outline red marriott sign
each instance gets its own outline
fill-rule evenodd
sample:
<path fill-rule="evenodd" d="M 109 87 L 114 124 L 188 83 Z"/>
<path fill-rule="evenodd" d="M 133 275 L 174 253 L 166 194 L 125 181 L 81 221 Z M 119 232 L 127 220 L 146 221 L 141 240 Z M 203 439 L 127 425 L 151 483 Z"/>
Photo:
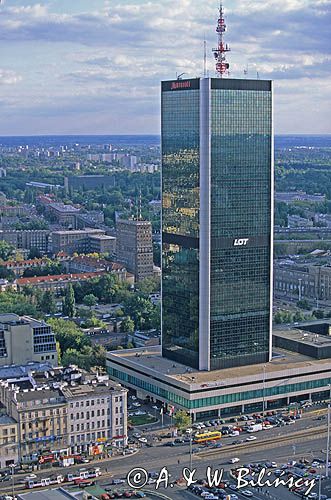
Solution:
<path fill-rule="evenodd" d="M 176 81 L 171 83 L 171 90 L 183 89 L 190 88 L 191 86 L 191 81 Z"/>

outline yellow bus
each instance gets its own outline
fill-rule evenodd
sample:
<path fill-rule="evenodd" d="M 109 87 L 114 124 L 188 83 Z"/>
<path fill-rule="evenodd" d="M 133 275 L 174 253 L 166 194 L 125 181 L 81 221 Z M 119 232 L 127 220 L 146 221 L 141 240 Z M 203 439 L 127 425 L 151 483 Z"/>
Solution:
<path fill-rule="evenodd" d="M 204 433 L 198 434 L 196 434 L 194 438 L 194 443 L 201 443 L 214 440 L 218 440 L 220 439 L 222 435 L 221 432 L 217 431 L 209 431 Z"/>

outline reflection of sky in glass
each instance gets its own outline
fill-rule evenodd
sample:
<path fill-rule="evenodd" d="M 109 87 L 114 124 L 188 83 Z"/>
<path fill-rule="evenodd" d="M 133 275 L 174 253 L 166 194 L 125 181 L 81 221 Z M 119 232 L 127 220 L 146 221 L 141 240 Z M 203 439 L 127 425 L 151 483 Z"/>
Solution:
<path fill-rule="evenodd" d="M 162 92 L 162 190 L 163 196 L 162 219 L 162 232 L 187 237 L 199 237 L 199 90 L 182 90 L 178 92 Z M 163 293 L 162 315 L 163 321 L 163 352 L 172 359 L 198 367 L 199 258 L 197 249 L 163 243 L 163 275 L 162 279 Z"/>

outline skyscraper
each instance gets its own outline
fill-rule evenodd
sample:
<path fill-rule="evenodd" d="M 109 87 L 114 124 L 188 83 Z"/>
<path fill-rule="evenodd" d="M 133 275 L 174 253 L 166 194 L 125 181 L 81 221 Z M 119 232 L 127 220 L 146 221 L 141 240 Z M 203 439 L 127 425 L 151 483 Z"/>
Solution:
<path fill-rule="evenodd" d="M 272 82 L 268 81 L 213 78 L 196 79 L 162 82 L 162 272 L 162 350 L 163 356 L 201 370 L 210 370 L 266 362 L 271 358 L 272 292 L 273 174 Z"/>

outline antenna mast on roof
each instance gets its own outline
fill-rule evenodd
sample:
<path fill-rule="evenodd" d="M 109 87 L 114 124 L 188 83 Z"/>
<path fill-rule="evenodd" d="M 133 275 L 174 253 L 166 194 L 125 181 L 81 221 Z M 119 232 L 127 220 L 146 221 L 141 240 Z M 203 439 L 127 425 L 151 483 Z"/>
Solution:
<path fill-rule="evenodd" d="M 228 44 L 224 44 L 223 39 L 224 34 L 226 30 L 226 26 L 224 16 L 224 12 L 222 3 L 221 1 L 219 11 L 219 16 L 216 31 L 218 35 L 218 47 L 213 49 L 212 48 L 216 62 L 216 72 L 218 77 L 223 78 L 223 76 L 229 72 L 229 64 L 226 59 L 226 53 L 231 50 Z"/>
<path fill-rule="evenodd" d="M 142 200 L 141 193 L 141 189 L 140 187 L 139 196 L 139 205 L 138 216 L 138 220 L 142 220 Z"/>

